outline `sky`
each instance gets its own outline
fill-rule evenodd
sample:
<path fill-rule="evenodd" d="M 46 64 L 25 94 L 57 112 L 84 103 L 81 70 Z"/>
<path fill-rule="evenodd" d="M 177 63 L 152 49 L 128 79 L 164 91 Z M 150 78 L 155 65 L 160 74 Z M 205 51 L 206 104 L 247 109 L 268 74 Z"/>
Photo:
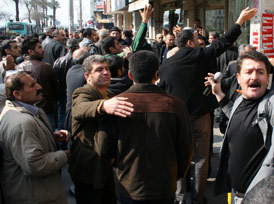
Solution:
<path fill-rule="evenodd" d="M 64 26 L 68 26 L 69 24 L 69 0 L 58 0 L 60 5 L 60 9 L 59 7 L 56 12 L 58 22 L 59 21 L 61 21 L 61 25 Z M 11 18 L 15 19 L 15 3 L 11 0 L 0 0 L 0 12 L 7 12 L 11 14 L 12 16 Z M 87 10 L 91 7 L 83 2 L 90 2 L 87 0 L 82 0 L 83 17 L 83 21 L 85 21 L 89 20 L 88 18 L 89 14 L 89 10 Z M 74 21 L 76 24 L 79 18 L 79 0 L 74 0 Z M 25 5 L 21 4 L 19 4 L 19 14 L 20 20 L 27 16 L 27 11 Z M 0 22 L 0 25 L 4 25 L 5 23 L 2 19 L 2 22 Z M 49 14 L 53 13 L 50 9 Z"/>

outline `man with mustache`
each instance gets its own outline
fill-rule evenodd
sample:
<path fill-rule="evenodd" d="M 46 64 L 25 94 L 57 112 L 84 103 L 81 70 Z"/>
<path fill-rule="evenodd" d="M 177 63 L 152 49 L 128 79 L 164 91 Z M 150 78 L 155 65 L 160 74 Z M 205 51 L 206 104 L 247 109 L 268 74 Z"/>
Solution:
<path fill-rule="evenodd" d="M 236 204 L 239 204 L 247 192 L 257 183 L 264 178 L 274 174 L 274 168 L 273 161 L 274 149 L 273 144 L 274 138 L 273 134 L 274 118 L 273 114 L 274 108 L 274 94 L 273 90 L 267 90 L 271 65 L 267 57 L 261 53 L 255 51 L 242 54 L 238 59 L 236 67 L 237 69 L 237 80 L 241 87 L 241 96 L 232 104 L 221 90 L 219 81 L 215 83 L 213 80 L 213 74 L 209 74 L 208 80 L 206 84 L 211 84 L 212 88 L 212 92 L 216 97 L 222 108 L 222 109 L 229 119 L 229 121 L 225 135 L 221 153 L 220 163 L 216 183 L 216 193 L 232 192 L 233 199 Z"/>
<path fill-rule="evenodd" d="M 25 72 L 18 72 L 8 77 L 5 84 L 7 97 L 6 104 L 0 116 L 0 143 L 2 152 L 3 160 L 1 164 L 1 172 L 0 179 L 5 201 L 6 203 L 35 204 L 49 203 L 54 204 L 66 204 L 67 202 L 62 185 L 60 173 L 60 169 L 65 166 L 70 157 L 70 150 L 61 151 L 57 151 L 56 142 L 65 142 L 68 138 L 68 132 L 64 130 L 53 132 L 50 123 L 43 110 L 34 105 L 44 97 L 41 94 L 42 87 L 36 82 L 32 76 Z"/>
<path fill-rule="evenodd" d="M 37 81 L 43 88 L 43 98 L 41 101 L 37 102 L 37 106 L 43 109 L 51 123 L 52 127 L 55 128 L 55 119 L 54 115 L 58 92 L 58 84 L 56 75 L 51 65 L 50 65 L 41 61 L 44 57 L 44 50 L 37 38 L 28 38 L 23 41 L 22 46 L 22 50 L 23 54 L 27 55 L 27 60 L 18 65 L 16 69 L 20 71 L 26 71 L 31 72 Z"/>
<path fill-rule="evenodd" d="M 122 117 L 129 117 L 133 111 L 133 103 L 127 102 L 127 98 L 123 97 L 112 97 L 113 93 L 107 90 L 110 83 L 111 77 L 107 60 L 104 56 L 98 55 L 93 55 L 86 58 L 83 63 L 84 76 L 87 82 L 84 86 L 77 89 L 73 92 L 72 99 L 72 107 L 71 111 L 72 119 L 72 144 L 71 148 L 72 156 L 69 171 L 75 186 L 75 196 L 77 204 L 84 204 L 88 203 L 99 204 L 112 204 L 117 203 L 115 192 L 111 159 L 100 158 L 94 150 L 94 138 L 96 134 L 100 134 L 102 125 L 105 118 L 110 117 L 107 115 L 114 115 Z"/>

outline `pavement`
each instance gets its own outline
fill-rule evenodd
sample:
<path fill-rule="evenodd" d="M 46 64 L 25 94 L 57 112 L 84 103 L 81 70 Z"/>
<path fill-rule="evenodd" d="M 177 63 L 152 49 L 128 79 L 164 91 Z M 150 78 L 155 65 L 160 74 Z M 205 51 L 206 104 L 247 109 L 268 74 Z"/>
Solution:
<path fill-rule="evenodd" d="M 219 132 L 218 124 L 214 124 L 214 137 L 213 152 L 211 156 L 211 173 L 207 181 L 207 183 L 205 195 L 207 199 L 207 204 L 227 204 L 227 201 L 226 194 L 221 195 L 216 197 L 217 196 L 214 196 L 213 190 L 217 173 L 218 164 L 219 160 L 219 153 L 223 138 L 223 134 Z M 69 204 L 76 204 L 74 197 L 69 194 L 69 189 L 72 184 L 71 178 L 70 177 L 68 173 L 68 168 L 66 165 L 66 167 L 62 169 L 62 179 L 65 191 L 68 201 Z M 187 198 L 187 204 L 191 204 L 190 199 L 190 193 L 188 193 Z"/>

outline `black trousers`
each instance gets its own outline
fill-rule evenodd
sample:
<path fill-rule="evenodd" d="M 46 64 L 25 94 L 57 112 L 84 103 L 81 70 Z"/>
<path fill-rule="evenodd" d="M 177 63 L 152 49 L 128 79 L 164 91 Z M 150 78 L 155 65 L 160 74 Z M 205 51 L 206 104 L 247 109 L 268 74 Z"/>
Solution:
<path fill-rule="evenodd" d="M 104 186 L 103 187 L 102 189 L 95 189 L 92 185 L 88 184 L 81 183 L 77 182 L 74 182 L 75 188 L 75 195 L 76 203 L 79 204 L 117 204 L 117 202 L 114 184 L 113 182 L 110 182 Z"/>

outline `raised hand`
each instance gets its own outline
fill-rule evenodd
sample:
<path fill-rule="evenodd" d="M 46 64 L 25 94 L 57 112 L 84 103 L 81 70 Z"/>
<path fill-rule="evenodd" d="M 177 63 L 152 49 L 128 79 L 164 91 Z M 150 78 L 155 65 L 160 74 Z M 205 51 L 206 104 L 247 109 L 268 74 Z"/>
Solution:
<path fill-rule="evenodd" d="M 255 16 L 257 12 L 257 9 L 255 8 L 251 9 L 250 10 L 248 6 L 247 8 L 246 8 L 241 12 L 239 17 L 237 21 L 236 20 L 237 25 L 238 23 L 241 27 L 244 22 L 249 20 Z"/>
<path fill-rule="evenodd" d="M 149 4 L 147 5 L 146 5 L 143 11 L 141 10 L 139 10 L 139 12 L 142 18 L 142 22 L 147 23 L 148 23 L 149 20 L 152 15 L 152 14 L 154 10 L 155 9 L 151 7 L 153 6 Z"/>

